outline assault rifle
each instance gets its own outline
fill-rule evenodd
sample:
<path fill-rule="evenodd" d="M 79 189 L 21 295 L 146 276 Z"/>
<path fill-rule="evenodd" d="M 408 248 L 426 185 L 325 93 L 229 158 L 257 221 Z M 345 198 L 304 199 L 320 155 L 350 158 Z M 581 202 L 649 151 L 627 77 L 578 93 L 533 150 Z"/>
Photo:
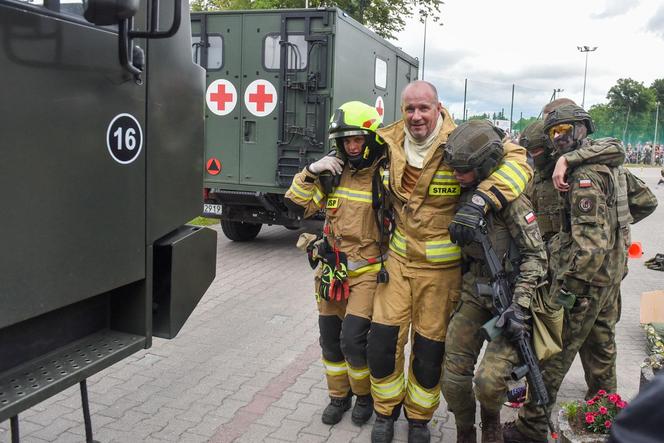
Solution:
<path fill-rule="evenodd" d="M 498 328 L 496 324 L 501 315 L 511 304 L 513 295 L 507 275 L 488 237 L 487 222 L 482 219 L 474 237 L 482 246 L 486 262 L 490 272 L 491 279 L 490 284 L 477 284 L 478 292 L 483 295 L 491 295 L 496 316 L 483 325 L 481 332 L 485 339 L 490 341 L 500 335 L 506 333 L 505 328 Z M 537 358 L 531 343 L 531 336 L 529 332 L 525 331 L 516 338 L 508 337 L 516 346 L 522 363 L 513 369 L 510 375 L 513 380 L 518 380 L 525 376 L 528 382 L 531 400 L 535 404 L 544 408 L 550 430 L 554 432 L 546 406 L 549 402 L 548 392 L 544 384 Z"/>

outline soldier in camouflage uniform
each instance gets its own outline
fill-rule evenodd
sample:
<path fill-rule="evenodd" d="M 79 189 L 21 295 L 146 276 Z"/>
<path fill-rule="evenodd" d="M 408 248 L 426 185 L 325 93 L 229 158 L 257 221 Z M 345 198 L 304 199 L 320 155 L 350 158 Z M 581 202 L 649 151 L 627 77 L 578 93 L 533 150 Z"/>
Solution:
<path fill-rule="evenodd" d="M 461 302 L 450 323 L 444 362 L 442 390 L 449 408 L 455 415 L 458 442 L 476 442 L 475 418 L 476 396 L 481 406 L 482 442 L 503 442 L 500 422 L 500 411 L 508 386 L 511 371 L 520 361 L 517 349 L 508 337 L 513 328 L 522 333 L 524 328 L 528 328 L 530 301 L 546 270 L 546 253 L 530 202 L 523 194 L 498 212 L 486 214 L 488 234 L 498 258 L 507 256 L 507 262 L 503 265 L 505 269 L 513 269 L 513 301 L 499 321 L 506 322 L 506 334 L 490 341 L 473 379 L 474 368 L 484 342 L 480 328 L 493 317 L 491 296 L 478 294 L 477 283 L 488 284 L 490 275 L 481 244 L 477 242 L 462 247 L 463 267 Z M 487 121 L 474 120 L 462 124 L 451 133 L 445 148 L 445 162 L 454 169 L 454 175 L 463 188 L 461 203 L 471 199 L 478 183 L 487 177 L 497 166 L 503 154 L 503 132 Z"/>
<path fill-rule="evenodd" d="M 606 318 L 613 319 L 607 328 L 613 332 L 617 316 L 610 313 L 619 310 L 620 283 L 624 274 L 626 261 L 625 234 L 630 218 L 626 186 L 618 168 L 605 165 L 580 164 L 569 172 L 569 191 L 563 193 L 562 226 L 556 278 L 551 287 L 551 295 L 567 301 L 572 308 L 565 312 L 565 321 L 563 331 L 563 351 L 545 362 L 542 367 L 544 380 L 549 392 L 548 414 L 555 403 L 558 390 L 575 357 L 597 324 L 599 316 L 606 313 Z M 563 105 L 552 112 L 546 117 L 544 129 L 555 150 L 562 155 L 589 144 L 587 136 L 594 131 L 594 125 L 588 113 L 576 105 Z M 542 408 L 527 402 L 520 411 L 518 422 L 505 424 L 503 433 L 505 442 L 519 443 L 528 442 L 547 442 L 547 419 Z"/>
<path fill-rule="evenodd" d="M 620 142 L 615 139 L 588 140 L 584 146 L 560 156 L 547 145 L 543 121 L 537 121 L 523 131 L 519 141 L 529 152 L 534 159 L 535 175 L 528 192 L 532 202 L 543 239 L 547 242 L 547 250 L 549 254 L 549 283 L 555 279 L 558 252 L 560 248 L 559 236 L 561 203 L 558 191 L 554 186 L 552 175 L 558 162 L 574 166 L 592 163 L 618 167 L 624 162 L 625 152 Z M 615 363 L 616 355 L 615 332 L 612 327 L 619 319 L 620 307 L 616 310 L 612 308 L 600 314 L 595 325 L 579 353 L 584 370 L 588 388 L 586 398 L 593 397 L 598 390 L 603 389 L 609 392 L 616 392 L 616 374 Z M 613 317 L 618 314 L 617 318 L 605 318 L 605 316 Z"/>

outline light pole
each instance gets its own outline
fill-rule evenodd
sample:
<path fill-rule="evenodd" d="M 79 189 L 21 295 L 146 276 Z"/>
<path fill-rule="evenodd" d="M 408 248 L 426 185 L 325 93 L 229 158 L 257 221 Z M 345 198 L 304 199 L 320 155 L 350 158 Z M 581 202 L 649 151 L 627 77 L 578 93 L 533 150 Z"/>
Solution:
<path fill-rule="evenodd" d="M 427 25 L 427 21 L 428 17 L 429 16 L 425 15 L 424 26 L 423 48 L 422 61 L 422 66 L 421 79 L 424 80 L 424 69 L 425 65 L 426 49 L 426 45 Z"/>
<path fill-rule="evenodd" d="M 582 105 L 581 107 L 585 109 L 585 99 L 586 81 L 587 73 L 588 57 L 588 53 L 591 52 L 595 51 L 598 47 L 594 46 L 595 47 L 585 46 L 577 46 L 577 49 L 581 52 L 586 54 L 585 58 L 584 79 L 583 90 Z"/>

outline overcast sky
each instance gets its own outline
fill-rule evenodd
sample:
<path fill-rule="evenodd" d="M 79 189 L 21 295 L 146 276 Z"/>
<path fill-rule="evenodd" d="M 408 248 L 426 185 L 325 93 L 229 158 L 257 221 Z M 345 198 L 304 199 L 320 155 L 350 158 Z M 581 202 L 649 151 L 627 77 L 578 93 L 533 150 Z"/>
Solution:
<path fill-rule="evenodd" d="M 516 84 L 513 119 L 518 120 L 522 112 L 524 117 L 538 115 L 542 105 L 549 101 L 554 88 L 565 90 L 559 96 L 569 97 L 581 104 L 582 97 L 585 55 L 577 51 L 577 46 L 598 46 L 597 50 L 589 53 L 585 106 L 607 102 L 606 94 L 619 78 L 631 78 L 649 86 L 655 78 L 664 78 L 664 0 L 558 0 L 554 2 L 531 0 L 447 0 L 442 9 L 442 26 L 429 22 L 427 26 L 426 55 L 424 62 L 424 79 L 436 84 L 442 103 L 460 119 L 463 108 L 464 78 L 468 79 L 467 107 L 470 115 L 503 110 L 509 118 L 512 84 Z M 408 22 L 404 31 L 399 34 L 395 44 L 420 60 L 420 75 L 421 79 L 424 26 L 415 19 Z"/>

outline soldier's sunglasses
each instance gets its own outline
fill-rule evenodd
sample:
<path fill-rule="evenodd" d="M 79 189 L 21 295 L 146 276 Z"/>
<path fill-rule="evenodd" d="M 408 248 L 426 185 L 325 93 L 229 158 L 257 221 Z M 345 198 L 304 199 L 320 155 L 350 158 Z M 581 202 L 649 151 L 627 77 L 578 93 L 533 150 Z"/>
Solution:
<path fill-rule="evenodd" d="M 548 131 L 548 135 L 551 140 L 555 139 L 556 135 L 561 136 L 572 135 L 574 129 L 574 125 L 569 123 L 562 123 L 551 127 Z"/>

